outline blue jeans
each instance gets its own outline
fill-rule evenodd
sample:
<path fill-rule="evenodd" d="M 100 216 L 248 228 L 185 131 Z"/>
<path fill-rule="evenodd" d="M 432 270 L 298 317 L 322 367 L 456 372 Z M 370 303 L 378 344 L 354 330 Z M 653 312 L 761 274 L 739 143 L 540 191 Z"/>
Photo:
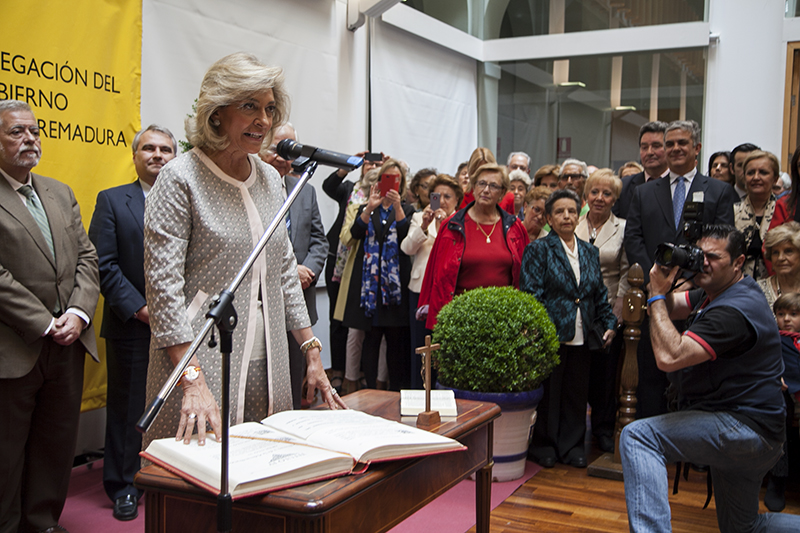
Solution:
<path fill-rule="evenodd" d="M 758 514 L 759 492 L 763 478 L 782 453 L 781 442 L 769 442 L 750 428 L 726 412 L 709 412 L 689 410 L 638 420 L 623 428 L 620 440 L 620 449 L 630 530 L 634 532 L 671 532 L 667 464 L 681 461 L 710 466 L 714 491 L 718 523 L 721 532 L 800 532 L 800 516 L 775 513 Z"/>

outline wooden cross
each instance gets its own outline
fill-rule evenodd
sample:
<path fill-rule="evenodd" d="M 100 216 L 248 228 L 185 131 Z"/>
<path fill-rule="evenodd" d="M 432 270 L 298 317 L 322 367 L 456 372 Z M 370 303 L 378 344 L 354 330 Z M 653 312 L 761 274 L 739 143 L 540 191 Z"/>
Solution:
<path fill-rule="evenodd" d="M 424 380 L 425 394 L 425 411 L 418 415 L 417 426 L 429 426 L 440 423 L 440 416 L 438 411 L 431 411 L 431 355 L 433 351 L 440 349 L 440 344 L 438 343 L 431 345 L 431 335 L 426 335 L 424 346 L 416 348 L 415 353 L 422 355 L 422 372 Z"/>

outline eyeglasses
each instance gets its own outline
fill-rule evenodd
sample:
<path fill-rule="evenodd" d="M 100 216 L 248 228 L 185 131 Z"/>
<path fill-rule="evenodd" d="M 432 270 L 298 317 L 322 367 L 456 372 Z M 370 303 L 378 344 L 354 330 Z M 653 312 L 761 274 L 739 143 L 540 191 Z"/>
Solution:
<path fill-rule="evenodd" d="M 583 178 L 583 174 L 563 174 L 559 177 L 559 181 L 578 180 Z"/>
<path fill-rule="evenodd" d="M 488 181 L 480 180 L 475 185 L 475 190 L 482 190 L 488 187 L 492 192 L 496 192 L 501 191 L 503 187 L 499 184 L 487 182 Z"/>

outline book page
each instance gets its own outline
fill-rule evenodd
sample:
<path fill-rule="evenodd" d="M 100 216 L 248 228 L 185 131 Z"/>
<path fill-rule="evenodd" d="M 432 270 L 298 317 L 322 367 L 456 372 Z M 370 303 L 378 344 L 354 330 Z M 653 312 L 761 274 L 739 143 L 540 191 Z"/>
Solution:
<path fill-rule="evenodd" d="M 282 475 L 314 464 L 332 460 L 338 465 L 333 471 L 343 471 L 353 466 L 353 459 L 344 454 L 306 445 L 299 439 L 255 422 L 251 422 L 230 427 L 229 479 L 232 493 L 238 485 Z M 185 445 L 171 437 L 153 441 L 147 449 L 147 453 L 181 470 L 218 490 L 219 486 L 221 454 L 221 444 L 208 437 L 205 446 L 199 446 L 195 434 L 190 444 Z"/>
<path fill-rule="evenodd" d="M 394 455 L 401 457 L 417 454 L 424 451 L 436 451 L 439 447 L 459 449 L 461 445 L 456 441 L 440 435 L 354 410 L 343 410 L 339 411 L 288 411 L 276 414 L 264 419 L 262 423 L 329 449 L 348 453 L 360 462 L 369 451 L 381 448 L 388 447 L 397 449 Z"/>

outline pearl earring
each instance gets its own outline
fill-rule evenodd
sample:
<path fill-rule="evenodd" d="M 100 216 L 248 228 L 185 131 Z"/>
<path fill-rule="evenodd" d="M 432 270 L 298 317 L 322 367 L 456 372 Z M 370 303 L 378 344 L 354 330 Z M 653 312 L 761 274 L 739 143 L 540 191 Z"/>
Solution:
<path fill-rule="evenodd" d="M 220 121 L 217 119 L 212 119 L 211 122 L 212 126 L 218 127 L 219 125 L 220 127 Z"/>

